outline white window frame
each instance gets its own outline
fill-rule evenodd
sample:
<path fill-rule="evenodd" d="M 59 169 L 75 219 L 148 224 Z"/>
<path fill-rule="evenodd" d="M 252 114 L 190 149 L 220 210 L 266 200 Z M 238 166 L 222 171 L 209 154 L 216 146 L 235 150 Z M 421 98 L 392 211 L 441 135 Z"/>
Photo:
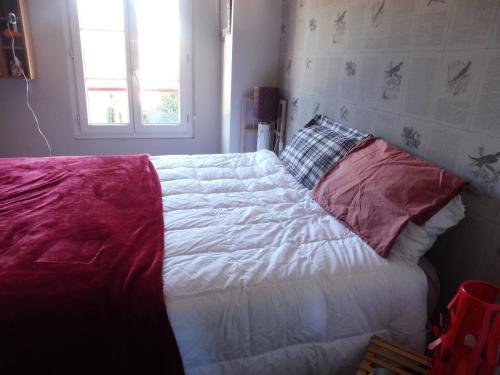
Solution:
<path fill-rule="evenodd" d="M 192 0 L 179 0 L 180 14 L 180 81 L 179 85 L 180 99 L 180 121 L 178 125 L 144 125 L 142 121 L 142 112 L 140 106 L 140 89 L 138 73 L 139 67 L 135 13 L 128 10 L 133 9 L 135 0 L 123 0 L 124 6 L 128 97 L 129 105 L 129 123 L 125 125 L 89 125 L 88 121 L 82 50 L 77 5 L 77 0 L 67 0 L 68 8 L 71 47 L 69 53 L 74 73 L 76 92 L 77 112 L 75 116 L 77 124 L 75 138 L 194 138 L 193 111 L 194 107 L 193 72 L 193 29 Z"/>

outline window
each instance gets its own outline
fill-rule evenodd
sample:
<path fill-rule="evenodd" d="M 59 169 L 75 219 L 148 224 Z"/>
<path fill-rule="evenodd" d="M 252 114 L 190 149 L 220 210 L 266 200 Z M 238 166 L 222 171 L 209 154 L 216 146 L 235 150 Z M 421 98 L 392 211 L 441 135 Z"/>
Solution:
<path fill-rule="evenodd" d="M 92 137 L 193 137 L 192 115 L 193 89 L 191 56 L 192 40 L 192 6 L 189 0 L 68 0 L 72 40 L 72 53 L 78 97 L 78 111 L 79 135 Z"/>

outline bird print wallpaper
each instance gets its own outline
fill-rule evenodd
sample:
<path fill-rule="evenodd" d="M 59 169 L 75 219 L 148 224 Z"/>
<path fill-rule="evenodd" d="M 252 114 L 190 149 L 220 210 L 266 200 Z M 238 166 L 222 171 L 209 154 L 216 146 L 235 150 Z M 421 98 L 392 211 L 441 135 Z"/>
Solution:
<path fill-rule="evenodd" d="M 438 269 L 443 286 L 445 298 L 454 292 L 460 281 L 469 278 L 482 278 L 500 284 L 500 0 L 283 0 L 279 70 L 281 90 L 290 103 L 287 122 L 288 139 L 317 113 L 322 113 L 344 124 L 375 135 L 467 178 L 472 184 L 462 196 L 467 210 L 466 219 L 439 240 L 429 256 Z"/>

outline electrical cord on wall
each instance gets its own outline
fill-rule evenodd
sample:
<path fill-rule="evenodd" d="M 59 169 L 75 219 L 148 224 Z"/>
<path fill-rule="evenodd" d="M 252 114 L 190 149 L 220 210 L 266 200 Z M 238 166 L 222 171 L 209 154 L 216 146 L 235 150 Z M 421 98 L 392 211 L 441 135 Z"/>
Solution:
<path fill-rule="evenodd" d="M 35 124 L 36 129 L 46 143 L 49 152 L 49 156 L 52 156 L 52 149 L 50 144 L 46 136 L 42 130 L 37 116 L 34 110 L 31 105 L 30 100 L 30 82 L 25 73 L 17 56 L 15 52 L 15 44 L 14 35 L 10 26 L 14 27 L 17 23 L 17 19 L 15 13 L 9 13 L 8 16 L 7 26 L 11 39 L 11 46 L 14 62 L 24 78 L 26 85 L 26 104 L 33 117 Z"/>

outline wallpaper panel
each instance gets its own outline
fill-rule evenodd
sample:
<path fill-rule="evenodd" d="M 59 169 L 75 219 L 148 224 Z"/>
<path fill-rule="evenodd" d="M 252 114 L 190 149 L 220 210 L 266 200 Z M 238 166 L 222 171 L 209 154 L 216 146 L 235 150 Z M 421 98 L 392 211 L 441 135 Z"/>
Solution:
<path fill-rule="evenodd" d="M 464 195 L 468 217 L 439 242 L 431 255 L 439 269 L 447 294 L 451 293 L 462 279 L 473 277 L 484 278 L 500 284 L 500 0 L 283 0 L 283 13 L 280 55 L 280 85 L 290 104 L 287 133 L 289 137 L 317 113 L 323 113 L 342 123 L 376 135 L 470 179 L 473 187 Z"/>

